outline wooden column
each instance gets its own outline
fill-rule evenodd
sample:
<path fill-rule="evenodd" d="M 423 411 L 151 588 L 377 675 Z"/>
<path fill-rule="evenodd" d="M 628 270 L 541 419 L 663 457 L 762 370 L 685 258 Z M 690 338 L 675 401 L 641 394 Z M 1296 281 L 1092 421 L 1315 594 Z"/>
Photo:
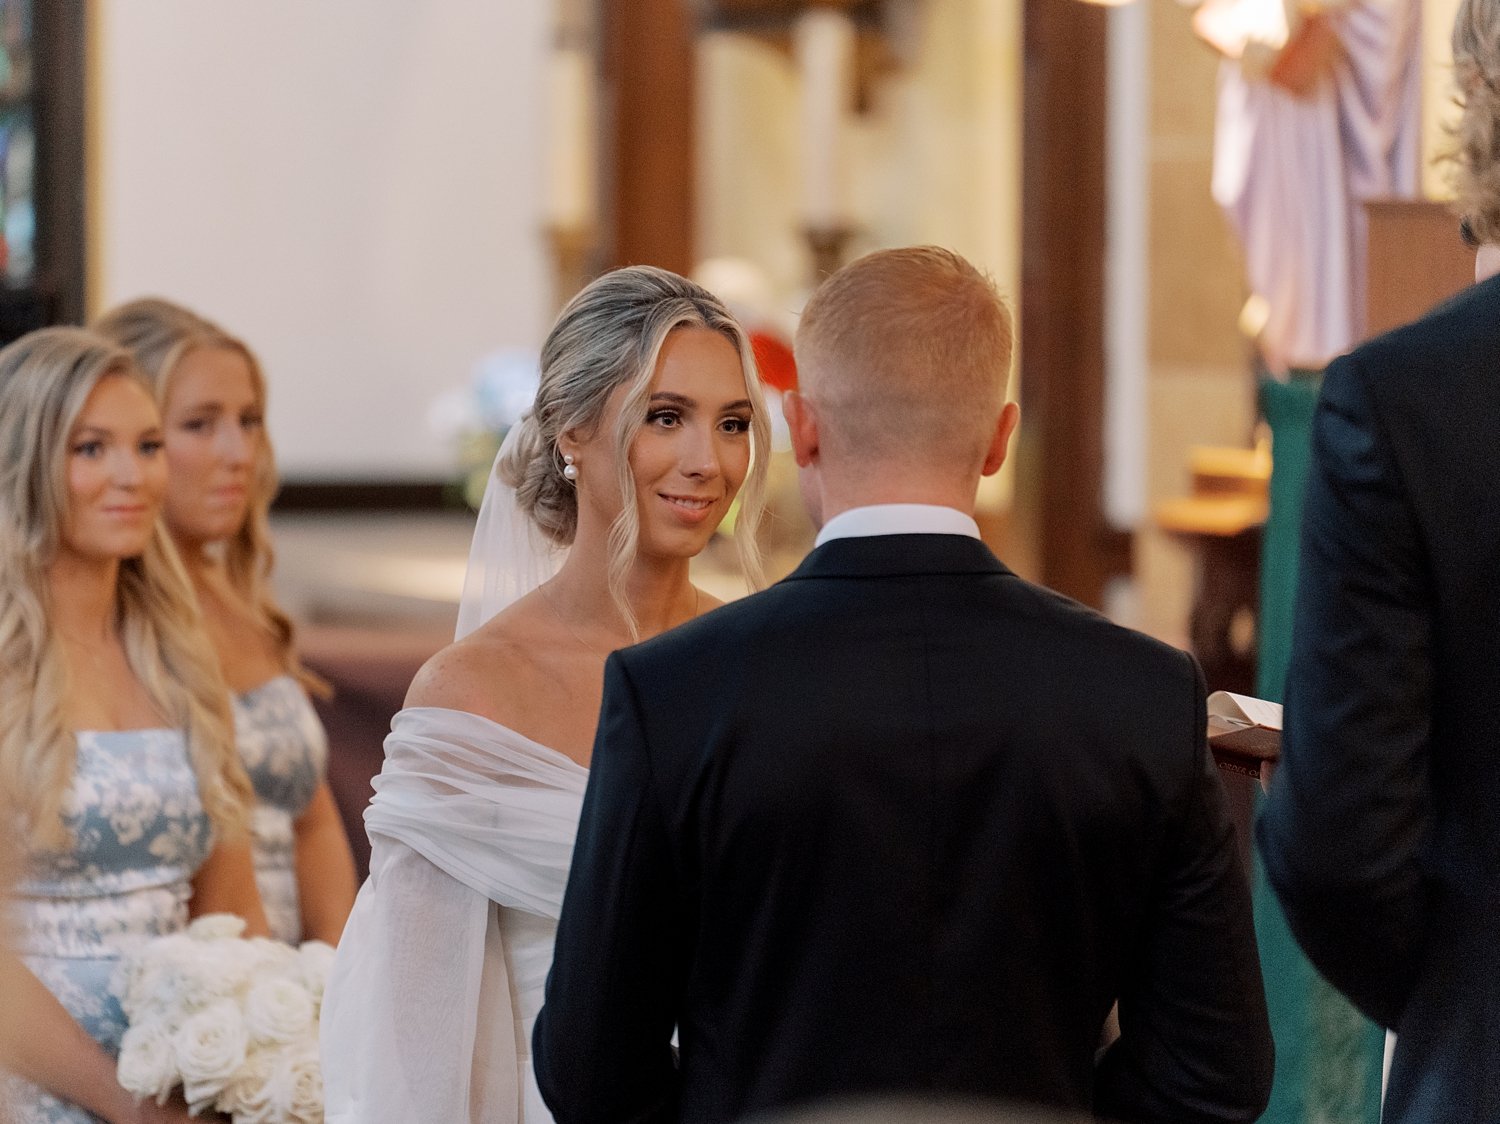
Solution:
<path fill-rule="evenodd" d="M 694 264 L 695 180 L 694 137 L 696 89 L 693 60 L 694 26 L 691 5 L 681 0 L 602 0 L 603 86 L 601 168 L 604 234 L 603 259 L 606 269 L 633 264 L 650 264 L 687 274 Z"/>
<path fill-rule="evenodd" d="M 1108 528 L 1103 512 L 1105 363 L 1104 354 L 1104 271 L 1106 240 L 1106 9 L 1076 0 L 1025 0 L 1024 32 L 1022 256 L 1020 377 L 1027 450 L 1022 467 L 1031 478 L 1020 481 L 1024 501 L 1034 504 L 1041 582 L 1088 605 L 1100 606 L 1107 578 L 1129 570 L 1129 536 Z"/>
<path fill-rule="evenodd" d="M 86 209 L 85 124 L 86 6 L 82 0 L 48 0 L 34 8 L 34 29 L 37 47 L 39 172 L 38 255 L 38 286 L 55 295 L 57 320 L 74 323 L 83 321 L 86 265 L 85 225 Z"/>

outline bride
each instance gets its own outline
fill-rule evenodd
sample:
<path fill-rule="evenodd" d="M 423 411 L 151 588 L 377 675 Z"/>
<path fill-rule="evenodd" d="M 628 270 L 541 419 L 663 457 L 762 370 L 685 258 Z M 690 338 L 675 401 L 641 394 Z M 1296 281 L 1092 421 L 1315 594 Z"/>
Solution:
<path fill-rule="evenodd" d="M 689 582 L 689 560 L 704 548 L 745 483 L 737 539 L 746 576 L 759 584 L 754 538 L 770 432 L 746 335 L 717 297 L 682 277 L 647 266 L 605 274 L 577 295 L 562 312 L 542 348 L 540 385 L 531 413 L 509 433 L 496 461 L 475 532 L 455 642 L 421 668 L 385 744 L 386 759 L 365 818 L 372 845 L 371 865 L 338 950 L 322 1011 L 322 1051 L 329 1122 L 551 1121 L 531 1075 L 529 1041 L 550 962 L 595 732 L 605 659 L 611 651 L 672 628 L 719 604 Z"/>

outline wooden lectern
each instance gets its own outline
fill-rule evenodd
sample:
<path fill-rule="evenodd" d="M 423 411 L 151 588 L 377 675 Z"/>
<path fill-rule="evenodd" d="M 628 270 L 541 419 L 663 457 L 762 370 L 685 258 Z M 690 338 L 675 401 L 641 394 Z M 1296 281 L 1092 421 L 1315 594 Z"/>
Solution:
<path fill-rule="evenodd" d="M 1428 200 L 1377 200 L 1365 204 L 1368 223 L 1367 251 L 1367 338 L 1418 319 L 1474 282 L 1474 251 L 1461 241 L 1458 217 L 1447 203 Z"/>

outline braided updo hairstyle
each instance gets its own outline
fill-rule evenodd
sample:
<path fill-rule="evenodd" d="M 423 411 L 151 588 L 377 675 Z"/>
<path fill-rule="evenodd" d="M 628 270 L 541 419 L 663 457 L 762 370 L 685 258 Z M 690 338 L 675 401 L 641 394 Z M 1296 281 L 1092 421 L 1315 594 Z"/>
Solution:
<path fill-rule="evenodd" d="M 606 273 L 582 290 L 565 306 L 542 346 L 539 388 L 532 409 L 519 424 L 520 431 L 507 454 L 496 465 L 503 481 L 516 489 L 518 506 L 550 540 L 560 545 L 571 545 L 577 529 L 578 509 L 575 486 L 563 476 L 558 440 L 566 432 L 593 433 L 604 420 L 609 398 L 622 385 L 628 388 L 615 425 L 615 465 L 623 505 L 610 533 L 610 588 L 628 623 L 635 625 L 623 598 L 623 581 L 634 557 L 639 536 L 639 516 L 628 456 L 634 437 L 644 423 L 652 378 L 661 348 L 671 331 L 684 327 L 706 328 L 727 338 L 739 356 L 747 394 L 753 404 L 751 427 L 751 467 L 741 491 L 735 538 L 744 574 L 753 589 L 764 583 L 755 533 L 762 513 L 769 438 L 769 423 L 748 336 L 722 302 L 703 287 L 674 273 L 650 266 L 633 266 Z"/>
<path fill-rule="evenodd" d="M 1462 114 L 1454 129 L 1455 149 L 1451 155 L 1456 165 L 1454 180 L 1457 207 L 1478 243 L 1500 243 L 1500 0 L 1462 0 L 1454 25 L 1452 43 L 1454 70 Z"/>

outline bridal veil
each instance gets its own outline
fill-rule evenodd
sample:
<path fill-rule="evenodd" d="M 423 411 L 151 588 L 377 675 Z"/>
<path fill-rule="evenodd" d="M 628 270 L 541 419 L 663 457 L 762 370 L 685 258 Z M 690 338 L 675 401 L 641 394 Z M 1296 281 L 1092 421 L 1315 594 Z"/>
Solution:
<path fill-rule="evenodd" d="M 495 905 L 554 921 L 559 916 L 587 771 L 569 759 L 487 719 L 455 710 L 417 707 L 396 714 L 365 822 L 372 845 L 371 874 L 360 891 L 337 954 L 324 1001 L 321 1031 L 327 1119 L 331 1124 L 431 1121 L 520 1122 L 531 1097 L 524 1026 L 541 1006 L 541 980 L 517 981 Z M 546 542 L 516 505 L 515 490 L 499 478 L 498 465 L 515 439 L 514 430 L 496 460 L 476 526 L 457 629 L 459 639 L 556 572 L 565 553 Z"/>
<path fill-rule="evenodd" d="M 462 639 L 497 613 L 556 574 L 567 552 L 546 539 L 527 515 L 518 508 L 516 489 L 502 478 L 500 466 L 520 440 L 523 426 L 535 423 L 525 420 L 509 430 L 492 466 L 473 535 L 458 616 L 455 639 Z"/>

